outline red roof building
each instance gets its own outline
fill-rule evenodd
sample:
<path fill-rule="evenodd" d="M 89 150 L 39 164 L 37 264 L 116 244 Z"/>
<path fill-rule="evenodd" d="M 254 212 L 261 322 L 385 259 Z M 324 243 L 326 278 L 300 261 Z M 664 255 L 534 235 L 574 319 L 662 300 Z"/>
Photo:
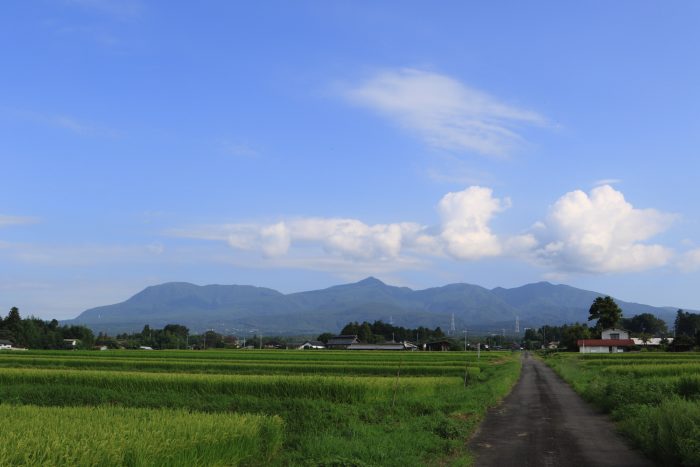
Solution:
<path fill-rule="evenodd" d="M 577 341 L 577 344 L 581 353 L 614 353 L 623 352 L 625 348 L 633 347 L 635 345 L 633 339 L 582 339 Z"/>

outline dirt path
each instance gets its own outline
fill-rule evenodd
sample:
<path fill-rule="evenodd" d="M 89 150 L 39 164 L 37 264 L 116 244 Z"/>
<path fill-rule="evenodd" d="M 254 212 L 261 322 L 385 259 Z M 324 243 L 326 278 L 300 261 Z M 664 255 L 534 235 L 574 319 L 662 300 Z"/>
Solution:
<path fill-rule="evenodd" d="M 557 467 L 576 466 L 595 467 L 602 466 L 621 467 L 654 465 L 639 453 L 629 448 L 617 433 L 611 421 L 586 403 L 546 365 L 525 353 L 521 377 L 511 394 L 500 405 L 489 412 L 479 431 L 470 442 L 470 448 L 476 455 L 476 467 L 505 466 L 553 466 Z"/>

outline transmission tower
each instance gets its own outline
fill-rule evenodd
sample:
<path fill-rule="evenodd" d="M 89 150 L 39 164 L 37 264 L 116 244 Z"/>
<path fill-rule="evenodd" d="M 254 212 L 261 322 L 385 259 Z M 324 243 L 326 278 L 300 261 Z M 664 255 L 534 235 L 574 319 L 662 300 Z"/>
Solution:
<path fill-rule="evenodd" d="M 515 331 L 516 335 L 519 335 L 520 331 L 520 327 L 519 318 L 520 317 L 516 316 L 515 325 Z"/>
<path fill-rule="evenodd" d="M 454 335 L 454 334 L 456 331 L 455 320 L 454 313 L 452 313 L 451 318 L 450 331 L 450 335 Z"/>

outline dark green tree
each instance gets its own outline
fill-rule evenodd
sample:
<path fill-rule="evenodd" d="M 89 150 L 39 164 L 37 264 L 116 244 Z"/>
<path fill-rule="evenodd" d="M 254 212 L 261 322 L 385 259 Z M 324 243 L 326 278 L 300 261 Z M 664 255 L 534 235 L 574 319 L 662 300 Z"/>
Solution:
<path fill-rule="evenodd" d="M 321 334 L 317 337 L 317 340 L 324 343 L 325 345 L 332 337 L 333 339 L 334 335 L 333 333 L 326 332 Z"/>
<path fill-rule="evenodd" d="M 683 335 L 691 337 L 694 337 L 699 330 L 700 332 L 700 314 L 685 312 L 679 308 L 674 324 L 674 332 L 676 337 Z"/>
<path fill-rule="evenodd" d="M 596 326 L 595 327 L 598 332 L 602 331 L 603 329 L 616 327 L 620 324 L 622 317 L 622 311 L 620 308 L 610 296 L 603 297 L 597 297 L 594 301 L 589 310 L 589 316 L 588 321 L 597 320 Z"/>
<path fill-rule="evenodd" d="M 581 339 L 589 339 L 591 336 L 590 329 L 585 324 L 575 323 L 576 324 L 562 326 L 561 331 L 560 347 L 563 347 L 570 351 L 574 351 L 578 349 L 577 341 Z"/>
<path fill-rule="evenodd" d="M 668 332 L 666 323 L 662 320 L 650 313 L 641 313 L 643 314 L 636 315 L 631 318 L 624 318 L 620 321 L 623 328 L 633 333 L 640 334 L 644 333 L 653 336 L 657 335 L 659 336 L 664 335 Z"/>

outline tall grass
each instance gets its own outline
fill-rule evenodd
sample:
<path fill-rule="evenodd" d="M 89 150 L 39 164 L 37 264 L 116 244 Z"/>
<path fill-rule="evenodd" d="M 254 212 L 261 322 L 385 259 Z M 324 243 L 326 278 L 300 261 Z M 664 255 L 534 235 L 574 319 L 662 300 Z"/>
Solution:
<path fill-rule="evenodd" d="M 652 359 L 643 354 L 625 354 L 621 355 L 593 356 L 563 355 L 548 357 L 545 361 L 587 399 L 612 414 L 621 429 L 637 446 L 662 465 L 677 466 L 700 466 L 700 354 L 657 354 Z"/>

